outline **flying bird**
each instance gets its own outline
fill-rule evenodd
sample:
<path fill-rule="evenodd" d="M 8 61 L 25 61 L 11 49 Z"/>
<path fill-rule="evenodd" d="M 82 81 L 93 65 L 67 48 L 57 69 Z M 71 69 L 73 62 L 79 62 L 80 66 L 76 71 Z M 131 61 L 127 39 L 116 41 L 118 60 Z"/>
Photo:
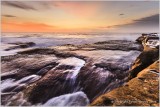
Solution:
<path fill-rule="evenodd" d="M 122 13 L 118 15 L 120 15 L 121 16 L 125 14 Z"/>

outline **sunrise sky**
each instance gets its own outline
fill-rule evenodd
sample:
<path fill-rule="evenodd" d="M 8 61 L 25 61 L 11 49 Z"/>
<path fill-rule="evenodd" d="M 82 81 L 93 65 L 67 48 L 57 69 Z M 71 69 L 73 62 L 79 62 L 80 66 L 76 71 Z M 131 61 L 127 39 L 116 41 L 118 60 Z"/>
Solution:
<path fill-rule="evenodd" d="M 72 2 L 66 1 L 11 1 L 3 1 L 1 6 L 2 10 L 1 15 L 2 13 L 2 32 L 158 32 L 159 28 L 158 29 L 159 23 L 159 5 L 158 1 L 99 1 L 101 2 L 95 1 L 77 1 L 79 2 L 73 1 Z"/>

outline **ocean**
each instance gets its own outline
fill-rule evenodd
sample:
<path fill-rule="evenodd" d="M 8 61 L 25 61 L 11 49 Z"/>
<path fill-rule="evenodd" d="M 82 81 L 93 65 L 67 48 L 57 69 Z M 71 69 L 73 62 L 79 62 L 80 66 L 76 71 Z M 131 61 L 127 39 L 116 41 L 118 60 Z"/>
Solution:
<path fill-rule="evenodd" d="M 63 45 L 68 44 L 72 44 L 76 45 L 85 44 L 93 43 L 102 41 L 115 40 L 128 40 L 132 41 L 136 40 L 137 37 L 141 36 L 141 33 L 2 33 L 1 36 L 1 56 L 4 56 L 16 54 L 19 50 L 20 51 L 27 49 L 28 48 L 24 48 L 22 49 L 18 48 L 13 50 L 6 51 L 4 50 L 14 45 L 11 43 L 23 42 L 21 43 L 30 42 L 34 42 L 36 45 L 30 48 L 38 48 L 47 47 Z"/>

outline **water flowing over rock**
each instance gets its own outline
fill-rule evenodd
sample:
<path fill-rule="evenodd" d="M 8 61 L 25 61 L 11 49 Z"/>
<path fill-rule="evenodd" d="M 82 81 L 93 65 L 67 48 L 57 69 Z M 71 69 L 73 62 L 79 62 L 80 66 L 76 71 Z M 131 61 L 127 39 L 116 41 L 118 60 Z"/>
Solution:
<path fill-rule="evenodd" d="M 144 34 L 142 36 L 137 39 L 137 41 L 143 44 L 144 48 L 143 52 L 138 56 L 131 68 L 129 72 L 130 72 L 129 79 L 128 77 L 128 82 L 124 85 L 109 92 L 102 95 L 94 100 L 91 104 L 91 106 L 135 106 L 158 106 L 159 104 L 159 93 L 158 91 L 159 85 L 159 45 L 160 44 L 153 45 L 147 45 L 146 42 L 147 42 L 146 39 L 156 39 L 157 41 L 156 43 L 160 41 L 158 40 L 157 39 L 157 34 L 152 35 Z M 158 49 L 157 46 L 157 45 L 158 45 Z"/>
<path fill-rule="evenodd" d="M 3 90 L 2 102 L 3 105 L 59 105 L 59 104 L 71 106 L 84 106 L 88 104 L 101 95 L 123 85 L 126 81 L 128 79 L 129 71 L 134 61 L 139 54 L 142 49 L 141 45 L 134 42 L 128 41 L 120 41 L 111 41 L 101 42 L 93 44 L 77 45 L 66 45 L 65 48 L 54 47 L 48 48 L 40 48 L 30 49 L 23 51 L 19 52 L 15 55 L 5 56 L 2 57 L 2 82 L 1 82 Z M 14 91 L 16 93 L 10 93 Z M 64 103 L 58 103 L 63 102 Z"/>
<path fill-rule="evenodd" d="M 31 42 L 21 43 L 23 42 L 18 42 L 14 43 L 10 43 L 8 44 L 15 45 L 8 48 L 4 50 L 7 51 L 13 50 L 19 48 L 26 48 L 31 47 L 37 45 L 35 43 Z"/>
<path fill-rule="evenodd" d="M 52 98 L 45 103 L 44 106 L 85 106 L 89 104 L 89 100 L 86 95 L 86 94 L 80 91 L 81 92 L 76 92 L 71 94 L 67 94 Z"/>
<path fill-rule="evenodd" d="M 25 88 L 26 85 L 27 87 L 27 85 L 32 83 L 40 79 L 41 77 L 42 76 L 35 75 L 32 75 L 25 77 L 19 80 L 15 81 L 15 79 L 7 79 L 2 81 L 1 84 L 1 90 L 2 92 L 6 92 L 10 91 L 8 92 L 13 91 L 11 92 L 18 91 L 19 89 L 19 92 L 21 88 Z"/>
<path fill-rule="evenodd" d="M 158 79 L 159 77 L 159 61 L 155 61 L 155 63 L 151 64 L 151 65 L 140 72 L 138 73 L 137 77 L 132 79 L 127 83 L 123 86 L 113 90 L 108 93 L 105 94 L 99 97 L 94 101 L 90 104 L 93 106 L 130 106 L 134 105 L 135 106 L 158 106 L 159 104 L 159 91 L 158 93 L 159 83 Z"/>
<path fill-rule="evenodd" d="M 12 56 L 10 57 L 4 57 L 4 60 L 2 57 L 2 74 L 1 78 L 2 80 L 8 78 L 12 78 L 17 79 L 17 80 L 22 78 L 36 73 L 43 68 L 49 65 L 52 65 L 53 67 L 58 64 L 55 61 L 58 59 L 53 55 L 54 56 L 40 55 L 26 55 L 28 56 L 22 55 L 18 56 L 18 54 L 16 59 L 16 55 L 12 60 Z"/>
<path fill-rule="evenodd" d="M 80 88 L 76 90 L 81 90 L 85 92 L 90 100 L 91 100 L 91 102 L 97 97 L 102 94 L 111 90 L 122 85 L 127 79 L 128 75 L 128 73 L 127 71 L 129 70 L 132 63 L 136 58 L 136 56 L 140 54 L 140 52 L 129 52 L 125 54 L 124 53 L 120 55 L 119 53 L 118 57 L 114 57 L 114 55 L 112 52 L 112 58 L 108 57 L 108 55 L 101 55 L 102 53 L 98 53 L 101 54 L 96 56 L 98 57 L 98 58 L 93 59 L 96 61 L 93 61 L 93 60 L 81 69 L 81 71 L 78 76 L 76 83 L 77 83 L 77 87 L 79 87 Z M 102 56 L 101 57 L 100 59 L 98 56 Z M 91 56 L 92 56 L 92 54 L 88 54 Z"/>
<path fill-rule="evenodd" d="M 58 61 L 59 64 L 54 68 L 49 71 L 48 72 L 42 79 L 32 86 L 30 86 L 30 88 L 27 92 L 29 96 L 29 101 L 34 102 L 32 103 L 44 102 L 52 97 L 54 97 L 59 96 L 59 95 L 68 93 L 73 92 L 73 91 L 75 87 L 75 82 L 77 74 L 80 72 L 81 67 L 83 67 L 85 63 L 86 62 L 81 59 L 79 59 L 74 57 L 70 57 L 68 58 L 62 59 Z M 37 95 L 42 97 L 36 97 Z"/>

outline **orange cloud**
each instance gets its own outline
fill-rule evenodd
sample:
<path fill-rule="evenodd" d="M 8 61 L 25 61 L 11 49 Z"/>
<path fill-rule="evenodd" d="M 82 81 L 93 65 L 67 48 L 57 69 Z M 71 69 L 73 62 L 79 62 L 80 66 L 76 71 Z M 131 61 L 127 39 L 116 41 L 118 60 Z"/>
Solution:
<path fill-rule="evenodd" d="M 68 13 L 73 14 L 75 16 L 80 17 L 84 17 L 84 18 L 93 16 L 95 13 L 96 15 L 96 13 L 101 5 L 98 5 L 97 2 L 84 2 L 86 3 L 82 2 L 53 2 L 53 5 L 58 8 L 63 9 L 63 11 L 67 12 Z"/>
<path fill-rule="evenodd" d="M 54 32 L 57 28 L 54 26 L 49 25 L 41 23 L 36 23 L 30 22 L 22 23 L 10 22 L 2 21 L 2 27 L 1 25 L 2 29 L 2 32 L 49 32 L 53 31 Z"/>

